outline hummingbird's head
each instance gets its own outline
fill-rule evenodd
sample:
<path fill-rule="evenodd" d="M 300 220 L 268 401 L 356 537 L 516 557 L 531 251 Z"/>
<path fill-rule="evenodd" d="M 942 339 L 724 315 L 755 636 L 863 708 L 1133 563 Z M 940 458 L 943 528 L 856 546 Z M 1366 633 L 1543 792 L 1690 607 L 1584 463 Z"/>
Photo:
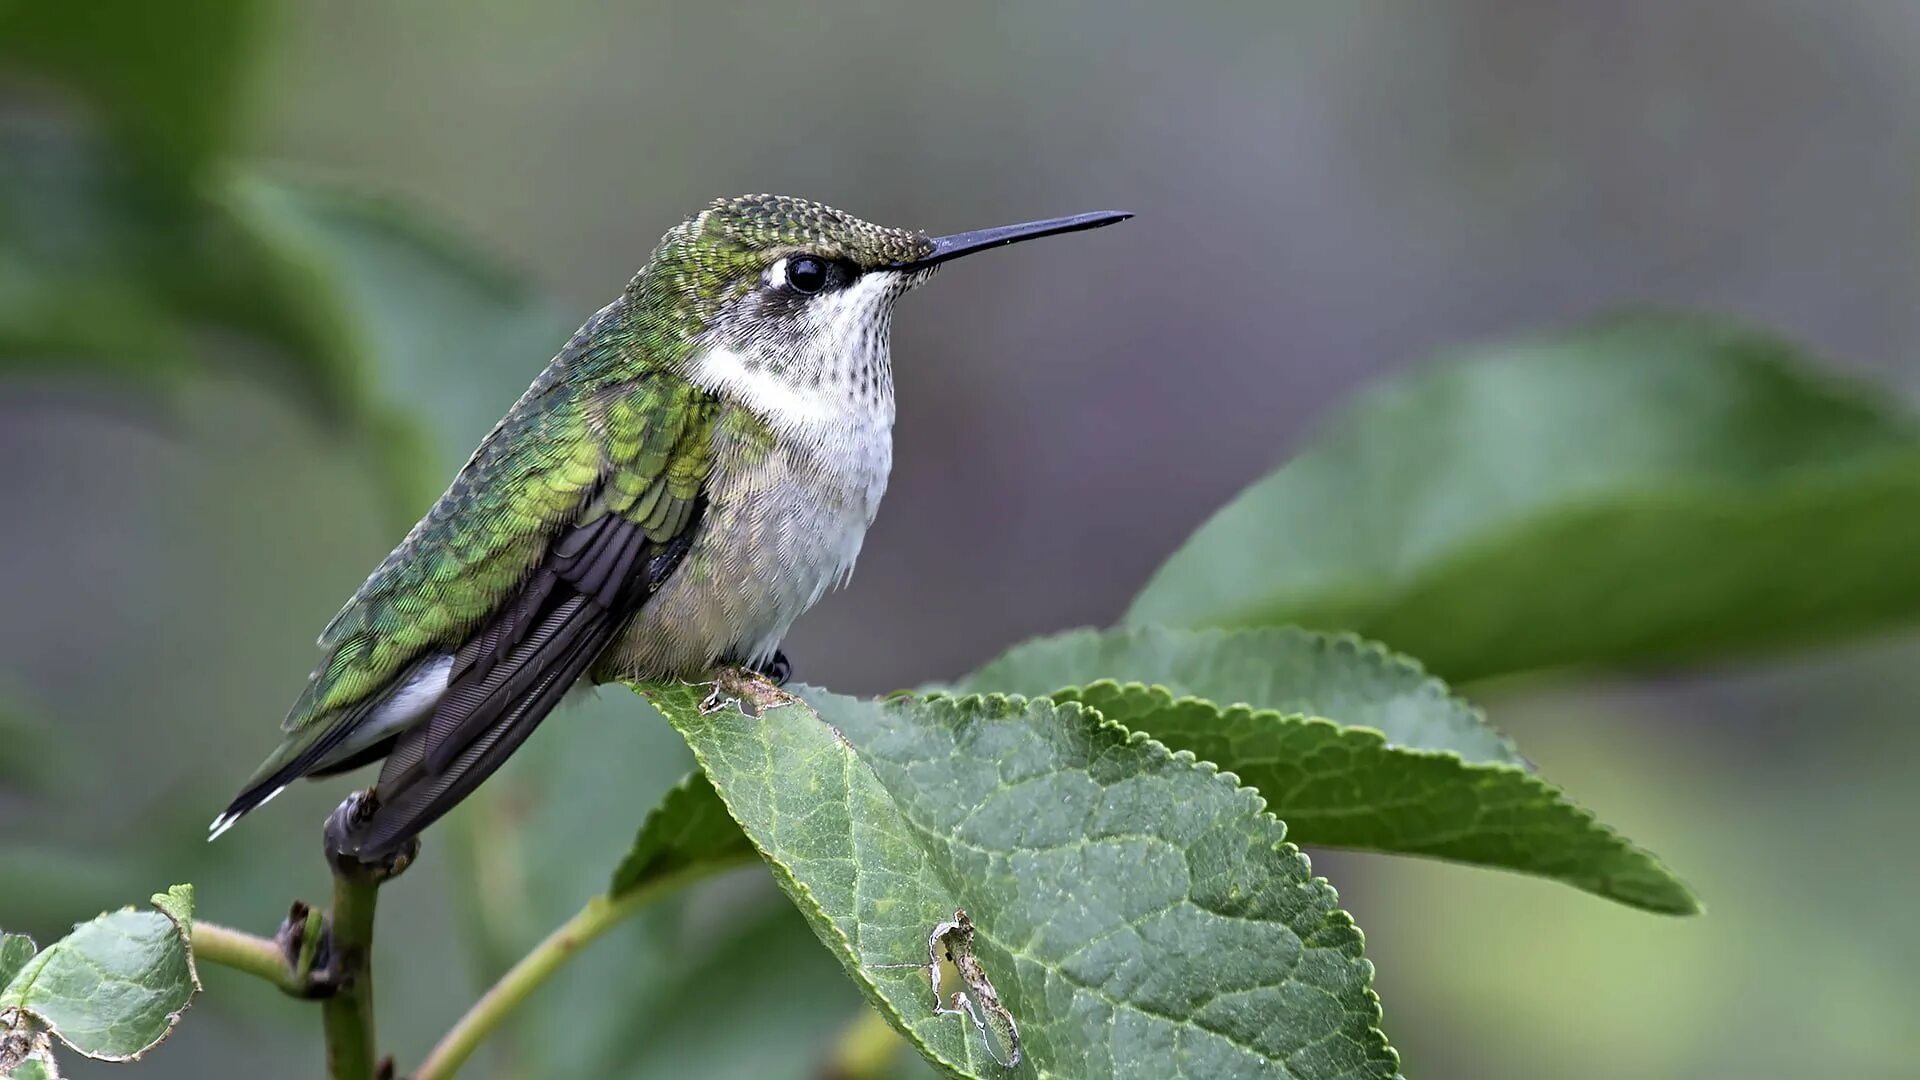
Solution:
<path fill-rule="evenodd" d="M 786 196 L 756 195 L 719 200 L 667 233 L 628 293 L 636 311 L 690 346 L 685 357 L 689 378 L 719 392 L 733 394 L 776 420 L 804 421 L 862 406 L 880 409 L 892 419 L 890 328 L 894 303 L 947 261 L 985 248 L 1113 223 L 1129 214 L 1096 213 L 938 237 L 870 223 L 823 204 Z"/>

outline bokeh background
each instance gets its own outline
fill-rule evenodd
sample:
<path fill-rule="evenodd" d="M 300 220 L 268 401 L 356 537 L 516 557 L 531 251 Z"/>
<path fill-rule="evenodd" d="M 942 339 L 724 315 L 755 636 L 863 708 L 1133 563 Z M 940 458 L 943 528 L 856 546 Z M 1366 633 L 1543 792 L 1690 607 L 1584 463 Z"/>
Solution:
<path fill-rule="evenodd" d="M 1904 398 L 1920 392 L 1920 7 L 1874 0 L 1570 3 L 595 3 L 309 0 L 262 7 L 237 79 L 233 166 L 377 191 L 511 271 L 528 309 L 512 348 L 463 349 L 461 325 L 431 336 L 391 381 L 425 424 L 415 458 L 440 483 L 577 322 L 614 296 L 663 230 L 716 195 L 768 190 L 816 197 L 876 220 L 944 231 L 1109 206 L 1137 212 L 1126 226 L 968 260 L 907 301 L 897 322 L 898 463 L 856 578 L 799 624 L 787 648 L 806 681 L 868 693 L 962 673 L 1023 636 L 1114 619 L 1146 575 L 1210 512 L 1281 459 L 1356 389 L 1456 345 L 1638 303 L 1726 312 L 1767 326 Z M 1778 660 L 1651 676 L 1474 689 L 1548 776 L 1672 863 L 1709 903 L 1705 919 L 1658 919 L 1545 881 L 1403 859 L 1317 857 L 1366 931 L 1390 1034 L 1415 1077 L 1910 1077 L 1920 1046 L 1914 779 L 1920 638 L 1901 634 Z M 35 762 L 39 785 L 0 789 L 0 923 L 40 935 L 179 879 L 196 882 L 205 916 L 265 931 L 292 896 L 324 894 L 315 827 L 345 788 L 305 785 L 209 848 L 200 827 L 264 753 L 312 661 L 311 638 L 401 531 L 383 470 L 300 402 L 302 390 L 250 344 L 219 339 L 162 408 L 126 384 L 44 370 L 0 381 L 0 695 L 26 728 L 0 755 Z M 403 1065 L 420 1055 L 500 962 L 598 888 L 648 805 L 689 763 L 673 735 L 609 694 L 554 721 L 382 901 L 381 1026 Z M 859 1007 L 856 994 L 759 872 L 739 873 L 628 929 L 545 990 L 511 1040 L 474 1067 L 480 1075 L 809 1076 Z M 313 1012 L 208 970 L 207 991 L 170 1041 L 139 1067 L 73 1066 L 76 1076 L 319 1075 Z M 28 70 L 0 70 L 0 118 L 18 130 L 84 121 L 84 110 Z M 15 217 L 0 242 L 66 242 Z"/>

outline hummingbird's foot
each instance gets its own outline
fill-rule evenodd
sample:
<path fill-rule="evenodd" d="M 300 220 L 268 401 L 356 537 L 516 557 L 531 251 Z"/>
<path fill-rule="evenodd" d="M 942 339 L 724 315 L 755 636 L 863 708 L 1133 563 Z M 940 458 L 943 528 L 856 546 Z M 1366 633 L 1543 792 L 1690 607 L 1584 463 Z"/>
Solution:
<path fill-rule="evenodd" d="M 776 649 L 771 658 L 752 669 L 777 687 L 783 686 L 792 676 L 792 665 L 783 650 Z"/>
<path fill-rule="evenodd" d="M 399 876 L 419 854 L 419 837 L 413 837 L 391 854 L 369 861 L 359 857 L 361 834 L 380 808 L 375 790 L 370 788 L 349 795 L 328 818 L 324 830 L 324 850 L 328 863 L 339 877 L 368 884 L 380 884 Z"/>
<path fill-rule="evenodd" d="M 793 696 L 783 691 L 763 672 L 747 667 L 725 666 L 714 670 L 711 691 L 700 705 L 701 715 L 707 715 L 730 708 L 736 708 L 749 717 L 759 718 L 764 710 L 787 704 L 794 700 Z"/>

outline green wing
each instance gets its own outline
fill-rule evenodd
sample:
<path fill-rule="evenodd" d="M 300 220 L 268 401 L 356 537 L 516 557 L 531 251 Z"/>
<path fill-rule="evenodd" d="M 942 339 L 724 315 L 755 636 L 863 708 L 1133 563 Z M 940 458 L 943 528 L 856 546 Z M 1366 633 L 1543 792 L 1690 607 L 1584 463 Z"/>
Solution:
<path fill-rule="evenodd" d="M 714 398 L 680 379 L 658 371 L 587 393 L 569 381 L 565 356 L 549 367 L 477 450 L 442 497 L 327 626 L 319 641 L 326 654 L 284 724 L 288 737 L 216 823 L 220 829 L 301 775 L 326 774 L 388 755 L 379 786 L 382 806 L 403 840 L 456 802 L 517 747 L 638 603 L 642 603 L 678 558 L 661 559 L 690 538 L 709 468 Z M 445 692 L 410 727 L 396 728 L 388 701 L 427 675 L 437 684 L 445 668 Z"/>

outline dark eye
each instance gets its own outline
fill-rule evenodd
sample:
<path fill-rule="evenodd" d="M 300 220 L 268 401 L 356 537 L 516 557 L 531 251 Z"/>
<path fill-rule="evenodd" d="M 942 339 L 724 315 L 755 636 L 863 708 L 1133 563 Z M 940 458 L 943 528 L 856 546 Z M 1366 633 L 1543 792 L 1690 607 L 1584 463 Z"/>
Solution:
<path fill-rule="evenodd" d="M 830 278 L 830 264 L 825 260 L 811 255 L 799 255 L 789 258 L 786 270 L 787 283 L 797 292 L 806 295 L 816 294 L 826 287 Z"/>

